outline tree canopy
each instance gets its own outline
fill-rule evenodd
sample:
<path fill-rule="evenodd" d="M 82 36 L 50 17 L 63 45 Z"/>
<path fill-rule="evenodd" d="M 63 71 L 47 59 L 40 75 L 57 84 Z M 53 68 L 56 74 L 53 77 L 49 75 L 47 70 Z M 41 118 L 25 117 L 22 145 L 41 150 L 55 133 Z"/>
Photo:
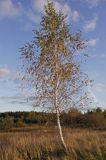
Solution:
<path fill-rule="evenodd" d="M 65 110 L 71 108 L 69 107 L 81 106 L 81 102 L 86 96 L 84 88 L 88 82 L 88 77 L 82 73 L 80 69 L 80 65 L 76 59 L 76 53 L 81 50 L 85 47 L 85 41 L 81 37 L 81 32 L 74 34 L 70 32 L 70 28 L 66 21 L 66 16 L 61 12 L 56 11 L 53 2 L 48 2 L 48 6 L 45 6 L 40 25 L 40 29 L 38 31 L 34 30 L 34 38 L 30 43 L 26 43 L 21 49 L 21 58 L 22 58 L 26 75 L 25 75 L 30 83 L 35 89 L 35 98 L 33 102 L 33 106 L 38 106 L 52 110 L 55 110 L 55 106 L 56 96 L 58 96 L 58 102 L 59 110 Z"/>

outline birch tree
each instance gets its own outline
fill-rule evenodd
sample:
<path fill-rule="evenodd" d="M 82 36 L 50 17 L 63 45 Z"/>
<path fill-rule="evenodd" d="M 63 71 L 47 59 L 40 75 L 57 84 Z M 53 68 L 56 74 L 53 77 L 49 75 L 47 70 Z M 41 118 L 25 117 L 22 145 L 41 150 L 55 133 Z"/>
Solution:
<path fill-rule="evenodd" d="M 75 57 L 77 51 L 81 50 L 85 47 L 85 43 L 81 37 L 81 33 L 72 34 L 66 20 L 67 16 L 60 12 L 56 11 L 53 3 L 49 2 L 44 9 L 44 13 L 41 20 L 40 27 L 39 31 L 34 31 L 34 36 L 33 41 L 24 45 L 21 49 L 21 57 L 23 61 L 23 65 L 25 76 L 28 80 L 35 90 L 34 100 L 33 107 L 40 107 L 44 109 L 44 110 L 48 109 L 54 111 L 57 116 L 57 123 L 59 131 L 60 138 L 62 146 L 67 150 L 66 144 L 63 137 L 60 120 L 60 114 L 62 110 L 69 108 L 71 103 L 74 105 L 80 102 L 80 98 L 77 103 L 75 100 L 77 95 L 81 96 L 82 87 L 87 83 L 86 78 L 81 78 L 83 77 L 80 71 L 80 66 Z"/>

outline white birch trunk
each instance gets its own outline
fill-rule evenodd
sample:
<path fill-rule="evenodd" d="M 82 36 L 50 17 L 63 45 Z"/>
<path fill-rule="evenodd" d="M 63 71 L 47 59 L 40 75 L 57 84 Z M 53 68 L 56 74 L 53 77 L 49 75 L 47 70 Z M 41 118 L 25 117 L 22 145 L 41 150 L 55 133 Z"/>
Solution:
<path fill-rule="evenodd" d="M 57 123 L 59 131 L 60 138 L 62 143 L 62 145 L 66 152 L 67 152 L 67 149 L 66 144 L 64 140 L 61 126 L 60 119 L 60 115 L 58 107 L 57 109 L 57 113 L 56 111 L 57 117 Z"/>
<path fill-rule="evenodd" d="M 62 145 L 66 152 L 67 152 L 67 149 L 66 144 L 64 140 L 61 126 L 60 119 L 60 114 L 58 102 L 58 94 L 59 82 L 59 78 L 57 72 L 58 68 L 58 64 L 56 62 L 56 84 L 55 97 L 55 105 L 57 117 L 57 124 L 59 131 L 60 138 Z"/>

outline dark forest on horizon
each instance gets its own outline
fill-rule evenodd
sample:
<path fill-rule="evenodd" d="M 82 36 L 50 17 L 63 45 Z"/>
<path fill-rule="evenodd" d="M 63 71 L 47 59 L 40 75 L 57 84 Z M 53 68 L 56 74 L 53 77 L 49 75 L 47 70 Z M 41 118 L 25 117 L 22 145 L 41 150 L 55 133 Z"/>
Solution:
<path fill-rule="evenodd" d="M 56 126 L 56 114 L 54 113 L 38 112 L 30 111 L 32 112 L 20 111 L 18 112 L 10 112 L 0 113 L 0 131 L 9 131 L 13 129 L 14 128 L 21 128 L 28 127 L 36 125 L 52 126 Z M 65 127 L 76 128 L 89 128 L 102 130 L 106 130 L 106 110 L 102 110 L 102 109 L 98 107 L 98 108 L 91 110 L 86 111 L 88 112 L 82 113 L 82 112 L 78 110 L 73 108 L 68 112 L 62 112 L 60 116 L 61 124 L 61 125 Z"/>

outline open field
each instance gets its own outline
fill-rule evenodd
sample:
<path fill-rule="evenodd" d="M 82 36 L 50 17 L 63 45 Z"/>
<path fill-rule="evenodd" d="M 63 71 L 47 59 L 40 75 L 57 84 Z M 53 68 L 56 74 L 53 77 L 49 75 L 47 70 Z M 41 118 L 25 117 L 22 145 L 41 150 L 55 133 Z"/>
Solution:
<path fill-rule="evenodd" d="M 63 133 L 68 147 L 68 155 L 65 155 L 65 154 L 62 149 L 61 146 L 58 135 L 57 128 L 51 127 L 52 128 L 42 127 L 35 127 L 35 130 L 34 130 L 30 132 L 16 132 L 0 133 L 0 160 L 106 160 L 106 131 L 93 131 L 77 129 L 63 129 Z"/>

